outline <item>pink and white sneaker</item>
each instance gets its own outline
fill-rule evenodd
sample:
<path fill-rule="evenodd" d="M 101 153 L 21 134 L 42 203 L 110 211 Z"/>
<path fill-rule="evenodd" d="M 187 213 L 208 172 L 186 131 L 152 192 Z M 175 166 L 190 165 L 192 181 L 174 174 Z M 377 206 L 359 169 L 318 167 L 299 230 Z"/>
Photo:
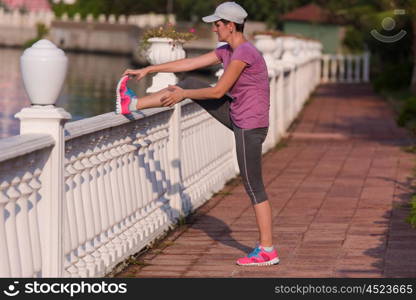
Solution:
<path fill-rule="evenodd" d="M 116 108 L 115 110 L 116 114 L 129 114 L 131 113 L 130 104 L 133 102 L 137 103 L 137 96 L 131 89 L 127 87 L 127 83 L 130 78 L 127 75 L 122 77 L 119 81 L 117 85 L 116 94 Z"/>
<path fill-rule="evenodd" d="M 257 246 L 254 250 L 245 257 L 239 258 L 236 263 L 241 266 L 266 266 L 271 265 L 278 264 L 280 260 L 279 260 L 277 251 L 274 248 L 272 252 L 265 251 L 263 247 L 259 246 Z"/>

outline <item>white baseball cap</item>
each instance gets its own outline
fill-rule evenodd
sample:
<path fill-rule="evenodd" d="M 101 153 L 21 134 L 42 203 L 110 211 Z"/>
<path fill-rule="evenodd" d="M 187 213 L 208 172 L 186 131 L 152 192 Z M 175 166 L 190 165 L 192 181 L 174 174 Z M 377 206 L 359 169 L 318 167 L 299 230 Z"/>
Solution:
<path fill-rule="evenodd" d="M 236 23 L 240 24 L 244 23 L 244 21 L 248 14 L 247 13 L 240 5 L 235 2 L 225 2 L 216 7 L 214 14 L 207 16 L 203 17 L 202 20 L 207 23 L 209 23 L 217 21 L 221 19 L 227 20 Z"/>

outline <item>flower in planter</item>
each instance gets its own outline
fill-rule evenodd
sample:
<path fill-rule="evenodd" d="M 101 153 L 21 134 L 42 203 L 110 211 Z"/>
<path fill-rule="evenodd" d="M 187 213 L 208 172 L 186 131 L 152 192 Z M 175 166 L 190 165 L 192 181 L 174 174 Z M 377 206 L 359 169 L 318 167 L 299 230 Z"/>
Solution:
<path fill-rule="evenodd" d="M 152 28 L 145 31 L 142 40 L 142 48 L 146 49 L 150 46 L 149 38 L 169 38 L 173 40 L 172 44 L 174 48 L 176 43 L 183 43 L 191 40 L 196 39 L 195 30 L 196 29 L 192 28 L 187 32 L 177 32 L 173 24 L 169 23 L 167 25 L 156 28 Z"/>

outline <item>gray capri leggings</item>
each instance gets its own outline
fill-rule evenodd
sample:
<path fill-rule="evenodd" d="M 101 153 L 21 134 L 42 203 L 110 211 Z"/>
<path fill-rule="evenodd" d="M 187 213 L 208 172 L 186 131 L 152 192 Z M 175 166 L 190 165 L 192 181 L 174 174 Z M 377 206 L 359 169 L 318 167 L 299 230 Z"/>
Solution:
<path fill-rule="evenodd" d="M 240 128 L 233 123 L 230 117 L 230 103 L 233 99 L 229 95 L 224 95 L 221 99 L 192 100 L 199 105 L 215 118 L 228 128 L 234 132 L 236 145 L 237 159 L 240 171 L 245 189 L 253 204 L 258 204 L 268 199 L 264 186 L 262 178 L 261 164 L 262 152 L 262 145 L 267 135 L 268 127 L 249 129 Z M 209 84 L 194 78 L 188 78 L 176 84 L 183 89 L 196 89 L 210 87 Z"/>

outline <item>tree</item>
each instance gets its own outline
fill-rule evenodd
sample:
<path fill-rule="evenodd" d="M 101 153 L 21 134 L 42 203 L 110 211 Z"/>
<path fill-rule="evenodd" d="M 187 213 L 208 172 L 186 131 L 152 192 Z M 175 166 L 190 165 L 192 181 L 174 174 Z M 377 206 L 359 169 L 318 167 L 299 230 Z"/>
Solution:
<path fill-rule="evenodd" d="M 173 5 L 173 10 L 176 14 L 178 20 L 190 21 L 195 22 L 200 22 L 201 18 L 212 13 L 217 5 L 219 4 L 219 1 L 213 0 L 176 0 Z"/>
<path fill-rule="evenodd" d="M 236 2 L 245 8 L 249 15 L 248 19 L 251 21 L 257 21 L 266 22 L 269 28 L 275 28 L 282 24 L 280 20 L 282 15 L 291 10 L 302 5 L 304 5 L 311 2 L 311 0 L 255 0 L 257 1 L 249 0 L 237 0 Z M 177 15 L 179 20 L 194 21 L 200 21 L 203 16 L 212 14 L 216 6 L 225 1 L 217 0 L 176 0 L 174 3 L 174 10 Z"/>
<path fill-rule="evenodd" d="M 413 40 L 412 38 L 412 46 L 413 64 L 413 68 L 411 80 L 410 85 L 410 89 L 413 94 L 416 95 L 416 2 L 413 0 L 397 0 L 397 4 L 402 7 L 406 9 L 411 21 L 412 26 L 411 27 Z"/>
<path fill-rule="evenodd" d="M 122 15 L 141 14 L 153 12 L 156 13 L 166 13 L 167 5 L 167 0 L 95 0 L 76 0 L 74 4 L 66 4 L 62 2 L 58 3 L 54 3 L 50 1 L 55 14 L 59 16 L 65 13 L 72 16 L 76 13 L 80 13 L 84 17 L 89 14 L 96 16 L 101 14 L 108 15 L 112 14 L 117 15 Z"/>
<path fill-rule="evenodd" d="M 376 80 L 381 79 L 378 84 L 387 86 L 391 88 L 401 88 L 413 82 L 412 86 L 416 91 L 416 71 L 413 67 L 413 78 L 411 82 L 411 69 L 412 65 L 416 65 L 416 43 L 415 30 L 413 30 L 415 19 L 414 7 L 416 4 L 414 0 L 331 0 L 327 1 L 319 0 L 316 2 L 324 2 L 334 15 L 342 19 L 345 24 L 349 27 L 345 41 L 351 46 L 361 40 L 369 49 L 372 54 L 372 68 L 378 78 Z M 393 37 L 402 31 L 406 32 L 406 35 L 397 39 L 391 39 L 392 42 L 385 42 L 388 40 L 379 38 L 373 33 L 377 33 L 382 37 Z M 405 12 L 404 16 L 397 12 Z"/>

